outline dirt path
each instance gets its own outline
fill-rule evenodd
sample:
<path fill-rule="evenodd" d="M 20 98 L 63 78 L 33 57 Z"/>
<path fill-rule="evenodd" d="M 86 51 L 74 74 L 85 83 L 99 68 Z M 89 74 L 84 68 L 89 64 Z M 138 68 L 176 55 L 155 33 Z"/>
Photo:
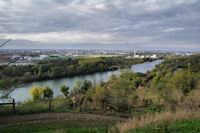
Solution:
<path fill-rule="evenodd" d="M 49 113 L 47 114 L 40 114 L 26 115 L 18 116 L 4 117 L 0 118 L 0 128 L 6 127 L 9 126 L 15 126 L 23 124 L 40 123 L 54 122 L 58 122 L 70 120 L 82 120 L 86 121 L 93 120 L 106 120 L 118 122 L 124 121 L 127 119 L 123 118 L 111 116 L 108 116 L 92 114 L 88 114 L 72 113 Z"/>

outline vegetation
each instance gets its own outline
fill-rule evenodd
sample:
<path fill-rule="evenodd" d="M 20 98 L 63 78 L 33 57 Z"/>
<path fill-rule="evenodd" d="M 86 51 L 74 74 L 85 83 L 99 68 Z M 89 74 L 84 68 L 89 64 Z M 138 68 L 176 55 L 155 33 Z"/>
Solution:
<path fill-rule="evenodd" d="M 188 132 L 198 133 L 200 130 L 200 120 L 197 120 L 188 119 L 184 120 L 178 120 L 174 122 L 170 123 L 172 122 L 159 123 L 161 122 L 153 123 L 151 124 L 141 128 L 127 132 L 130 133 L 145 133 L 149 132 L 147 133 L 160 132 L 167 132 L 165 133 L 169 132 L 172 133 L 170 132 L 181 133 L 190 133 Z"/>
<path fill-rule="evenodd" d="M 39 86 L 35 86 L 31 89 L 33 90 L 29 90 L 30 95 L 32 96 L 32 100 L 35 101 L 40 100 L 42 98 L 43 88 L 39 88 Z"/>
<path fill-rule="evenodd" d="M 146 132 L 149 128 L 149 131 L 156 132 L 162 131 L 165 132 L 171 132 L 178 131 L 181 125 L 186 131 L 192 131 L 197 132 L 199 129 L 200 111 L 199 113 L 200 105 L 200 53 L 189 57 L 168 56 L 161 64 L 157 65 L 155 69 L 146 73 L 147 74 L 129 72 L 125 72 L 118 76 L 112 75 L 107 82 L 102 82 L 99 84 L 93 84 L 89 81 L 77 81 L 75 86 L 72 89 L 65 85 L 60 86 L 61 91 L 64 95 L 52 99 L 52 112 L 70 112 L 99 113 L 128 117 L 133 117 L 129 121 L 117 124 L 108 130 L 111 132 Z M 33 100 L 22 104 L 17 107 L 16 113 L 20 114 L 48 112 L 48 106 L 45 102 L 38 100 L 39 101 L 33 99 L 42 99 L 42 93 L 48 93 L 44 91 L 41 92 L 39 87 L 35 86 L 32 90 L 31 93 Z M 79 64 L 84 64 L 85 60 L 79 60 Z M 94 60 L 93 59 L 87 60 L 92 64 Z M 85 66 L 85 70 L 91 67 Z M 120 61 L 118 56 L 115 60 Z M 111 61 L 115 62 L 113 57 Z M 102 58 L 106 60 L 109 58 Z M 125 62 L 123 60 L 119 63 Z"/>
<path fill-rule="evenodd" d="M 143 133 L 150 132 L 148 133 L 155 132 L 199 132 L 200 128 L 200 113 L 199 111 L 195 112 L 196 111 L 183 110 L 179 110 L 175 112 L 165 112 L 158 114 L 148 114 L 141 116 L 143 117 L 136 118 L 138 117 L 129 120 L 126 122 L 119 124 L 118 124 L 114 127 L 110 129 L 110 132 L 122 133 L 128 131 L 127 133 Z"/>
<path fill-rule="evenodd" d="M 82 75 L 89 74 L 97 72 L 101 72 L 105 71 L 114 70 L 125 67 L 130 67 L 131 65 L 139 63 L 150 60 L 151 59 L 126 59 L 123 57 L 101 57 L 99 58 L 75 59 L 70 58 L 64 59 L 49 59 L 41 61 L 38 61 L 36 65 L 22 66 L 0 66 L 0 89 L 2 89 L 9 85 L 11 86 L 14 84 L 19 84 L 36 81 L 44 80 L 49 79 L 53 79 L 65 77 L 69 77 L 77 75 Z M 8 82 L 9 80 L 10 84 L 4 84 Z"/>
<path fill-rule="evenodd" d="M 18 125 L 14 125 L 10 127 L 8 127 L 0 128 L 0 132 L 5 133 L 47 133 L 106 133 L 108 129 L 108 126 L 112 126 L 115 123 L 114 120 L 94 120 L 96 119 L 87 120 L 79 118 L 80 119 L 70 119 L 66 120 L 65 118 L 60 118 L 60 120 L 54 119 L 53 118 L 53 122 L 50 120 L 46 119 L 44 120 L 40 119 L 36 121 L 38 123 L 31 122 L 31 120 L 26 121 L 22 123 L 18 123 Z"/>
<path fill-rule="evenodd" d="M 64 85 L 62 85 L 61 84 L 60 89 L 64 96 L 66 96 L 66 98 L 68 98 L 69 92 L 69 87 Z"/>
<path fill-rule="evenodd" d="M 48 86 L 46 86 L 43 90 L 43 98 L 45 99 L 49 99 L 53 98 L 53 90 Z"/>

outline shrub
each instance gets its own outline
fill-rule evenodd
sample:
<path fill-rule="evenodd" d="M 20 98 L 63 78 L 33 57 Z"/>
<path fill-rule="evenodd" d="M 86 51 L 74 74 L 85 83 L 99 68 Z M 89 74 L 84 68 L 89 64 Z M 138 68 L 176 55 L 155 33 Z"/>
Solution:
<path fill-rule="evenodd" d="M 62 85 L 61 84 L 60 89 L 64 96 L 66 96 L 67 99 L 69 92 L 69 87 L 64 85 Z"/>
<path fill-rule="evenodd" d="M 193 90 L 184 98 L 182 103 L 181 104 L 181 108 L 194 109 L 195 109 L 199 110 L 200 108 L 200 90 L 198 89 L 194 90 Z"/>
<path fill-rule="evenodd" d="M 29 90 L 30 95 L 32 96 L 32 100 L 35 101 L 40 100 L 42 98 L 43 90 L 42 88 L 39 88 L 39 86 L 35 86 L 31 89 L 33 90 Z"/>

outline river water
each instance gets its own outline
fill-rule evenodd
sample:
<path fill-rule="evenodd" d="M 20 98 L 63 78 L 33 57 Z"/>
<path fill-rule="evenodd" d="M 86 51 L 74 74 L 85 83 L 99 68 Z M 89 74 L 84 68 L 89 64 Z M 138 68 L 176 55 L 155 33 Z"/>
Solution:
<path fill-rule="evenodd" d="M 74 85 L 75 87 L 76 81 L 81 80 L 81 81 L 88 80 L 92 81 L 92 82 L 97 84 L 101 81 L 108 81 L 109 77 L 113 74 L 114 74 L 118 75 L 124 71 L 128 71 L 127 69 L 125 70 L 126 69 L 122 70 L 119 70 L 103 72 L 99 72 L 94 74 L 79 76 L 70 77 L 58 79 L 49 80 L 34 82 L 25 85 L 25 86 L 17 88 L 11 93 L 11 98 L 13 98 L 17 101 L 15 102 L 23 102 L 29 98 L 30 98 L 30 95 L 28 91 L 36 85 L 37 85 L 40 87 L 49 86 L 53 89 L 54 93 L 54 97 L 63 93 L 60 92 L 60 85 L 66 85 L 70 87 L 70 89 L 73 88 Z M 132 65 L 131 69 L 129 69 L 129 71 L 138 72 L 145 73 L 148 71 L 152 70 L 156 65 L 161 63 L 162 62 L 161 58 L 160 60 L 156 60 L 151 62 L 147 62 L 139 64 Z"/>

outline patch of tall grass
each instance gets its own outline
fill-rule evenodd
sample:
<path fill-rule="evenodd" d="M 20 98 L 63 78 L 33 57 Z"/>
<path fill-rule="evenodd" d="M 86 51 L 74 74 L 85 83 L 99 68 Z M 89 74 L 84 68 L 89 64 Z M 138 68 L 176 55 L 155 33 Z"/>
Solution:
<path fill-rule="evenodd" d="M 126 132 L 129 133 L 159 133 L 157 132 L 166 133 L 199 133 L 200 129 L 200 120 L 188 119 L 181 119 L 183 120 L 178 120 L 174 122 L 157 122 L 149 124 L 143 127 L 128 131 Z"/>
<path fill-rule="evenodd" d="M 32 114 L 45 113 L 50 112 L 49 110 L 49 102 L 44 100 L 37 101 L 33 101 L 29 99 L 23 103 L 16 105 L 16 109 L 14 113 L 11 106 L 1 106 L 0 109 L 0 116 L 6 116 L 16 114 Z M 58 96 L 52 100 L 52 110 L 51 112 L 69 112 L 74 110 L 70 110 L 66 102 L 66 100 L 64 96 Z"/>
<path fill-rule="evenodd" d="M 175 112 L 170 112 L 170 111 L 159 113 L 161 114 L 147 114 L 143 116 L 137 117 L 130 119 L 127 121 L 123 123 L 120 123 L 116 125 L 110 129 L 110 132 L 123 133 L 127 132 L 127 131 L 136 129 L 147 125 L 152 123 L 159 122 L 174 122 L 178 120 L 187 119 L 200 119 L 200 111 L 182 110 L 178 110 Z"/>

